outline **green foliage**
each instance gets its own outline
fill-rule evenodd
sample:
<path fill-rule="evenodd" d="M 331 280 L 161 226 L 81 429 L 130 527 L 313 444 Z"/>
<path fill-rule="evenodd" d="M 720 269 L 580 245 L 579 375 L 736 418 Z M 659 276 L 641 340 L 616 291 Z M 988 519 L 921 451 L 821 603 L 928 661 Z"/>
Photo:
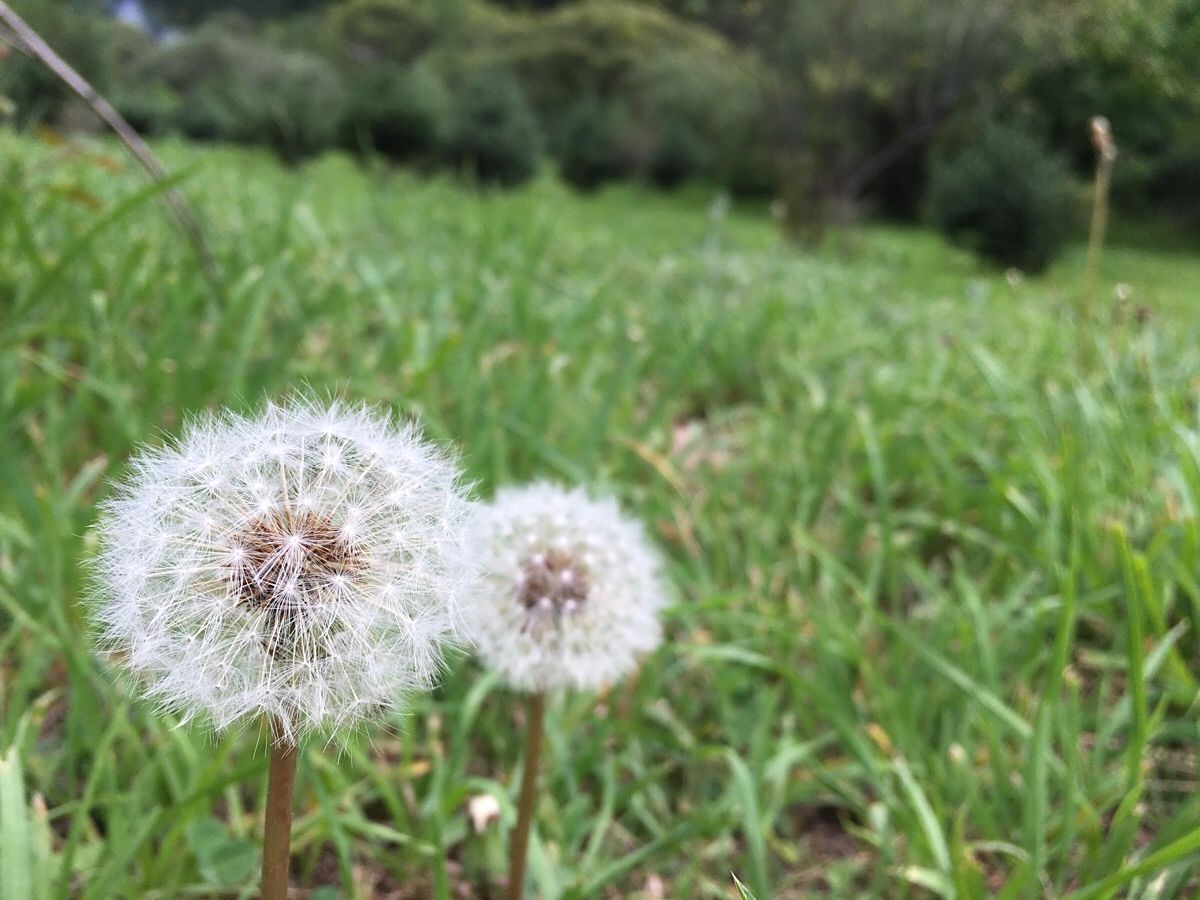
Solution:
<path fill-rule="evenodd" d="M 767 4 L 775 12 L 760 40 L 764 55 L 778 74 L 770 99 L 771 137 L 783 165 L 780 179 L 802 179 L 781 187 L 787 196 L 809 198 L 805 205 L 792 208 L 796 229 L 816 234 L 833 221 L 845 221 L 870 202 L 912 216 L 923 190 L 923 167 L 912 163 L 925 157 L 939 132 L 959 114 L 975 109 L 1013 74 L 1026 58 L 1018 50 L 1026 20 L 1021 12 L 1030 0 L 947 0 L 933 4 L 919 0 L 865 0 L 851 4 L 836 0 L 814 0 L 810 2 Z M 911 178 L 888 181 L 884 176 L 898 166 L 907 166 Z"/>
<path fill-rule="evenodd" d="M 328 21 L 334 39 L 349 57 L 363 64 L 382 63 L 393 66 L 411 62 L 426 52 L 439 33 L 436 7 L 427 0 L 351 0 L 333 7 Z"/>
<path fill-rule="evenodd" d="M 345 95 L 338 74 L 328 63 L 319 57 L 295 51 L 265 51 L 261 45 L 245 46 L 231 55 L 237 77 L 214 84 L 214 90 L 224 94 L 225 109 L 232 111 L 233 120 L 232 139 L 249 143 L 259 143 L 274 148 L 286 158 L 294 159 L 328 147 L 341 127 L 345 106 Z"/>
<path fill-rule="evenodd" d="M 784 234 L 792 241 L 802 246 L 817 247 L 826 235 L 826 230 L 837 216 L 838 199 L 825 180 L 826 176 L 822 169 L 823 161 L 816 151 L 784 153 L 778 166 L 780 223 Z"/>
<path fill-rule="evenodd" d="M 590 91 L 605 96 L 622 86 L 639 63 L 660 54 L 682 50 L 708 54 L 709 64 L 718 65 L 733 52 L 723 40 L 707 29 L 681 21 L 660 10 L 644 4 L 618 0 L 583 0 L 519 22 L 518 27 L 492 49 L 530 85 L 533 100 L 540 112 L 548 111 Z"/>
<path fill-rule="evenodd" d="M 365 170 L 335 155 L 288 170 L 263 151 L 155 143 L 170 170 L 198 173 L 181 185 L 205 221 L 222 274 L 212 285 L 137 169 L 111 170 L 116 143 L 82 143 L 74 154 L 0 131 L 0 650 L 0 883 L 52 897 L 178 897 L 247 894 L 267 768 L 260 732 L 212 737 L 133 700 L 92 645 L 80 604 L 97 508 L 137 442 L 159 440 L 195 411 L 232 404 L 243 409 L 304 383 L 420 417 L 433 437 L 458 443 L 479 492 L 540 476 L 613 490 L 663 547 L 679 601 L 666 619 L 667 641 L 633 678 L 601 697 L 568 693 L 551 701 L 531 879 L 542 897 L 636 897 L 653 875 L 669 897 L 730 897 L 733 872 L 757 897 L 920 898 L 1194 896 L 1200 816 L 1192 784 L 1200 653 L 1200 435 L 1194 411 L 1200 325 L 1194 310 L 1200 255 L 1107 247 L 1097 284 L 1105 297 L 1121 282 L 1144 322 L 1122 307 L 1088 325 L 1096 368 L 1081 373 L 1062 327 L 1081 275 L 1082 253 L 1068 254 L 1044 276 L 1008 281 L 922 229 L 866 227 L 852 259 L 782 247 L 764 209 L 737 205 L 715 217 L 707 191 L 663 196 L 622 185 L 584 198 L 546 178 L 515 192 L 483 196 L 445 180 Z M 305 748 L 297 780 L 297 887 L 346 897 L 393 893 L 397 880 L 418 897 L 499 895 L 513 807 L 520 702 L 463 657 L 388 730 Z M 475 834 L 463 806 L 482 793 L 498 799 L 503 819 Z"/>
<path fill-rule="evenodd" d="M 671 189 L 698 177 L 706 167 L 708 156 L 708 146 L 697 130 L 681 116 L 671 116 L 663 126 L 648 164 L 647 174 L 651 182 L 662 188 Z"/>
<path fill-rule="evenodd" d="M 1169 212 L 1192 230 L 1200 231 L 1200 117 L 1177 123 L 1165 148 L 1148 162 L 1144 196 L 1150 201 L 1149 210 Z M 1147 204 L 1139 204 L 1138 208 L 1147 213 Z M 1137 201 L 1127 200 L 1127 206 L 1131 206 Z"/>
<path fill-rule="evenodd" d="M 119 73 L 128 56 L 147 42 L 140 32 L 93 13 L 76 11 L 54 0 L 35 0 L 19 6 L 19 12 L 36 31 L 50 37 L 55 48 L 78 72 L 100 89 L 107 89 Z M 55 119 L 74 95 L 51 71 L 23 53 L 5 48 L 8 52 L 0 60 L 0 97 L 5 97 L 13 105 L 16 119 L 26 123 L 47 121 Z"/>
<path fill-rule="evenodd" d="M 156 24 L 173 27 L 185 27 L 196 26 L 206 20 L 229 12 L 231 5 L 227 0 L 140 0 L 142 8 Z M 334 0 L 241 0 L 235 5 L 240 14 L 257 19 L 266 19 L 287 15 L 293 15 L 328 5 Z"/>
<path fill-rule="evenodd" d="M 539 124 L 518 80 L 510 72 L 494 69 L 480 69 L 468 75 L 460 88 L 454 124 L 447 150 L 449 159 L 457 166 L 482 182 L 512 186 L 529 179 L 535 172 L 542 152 L 543 138 Z"/>
<path fill-rule="evenodd" d="M 416 66 L 409 69 L 378 65 L 358 69 L 348 76 L 350 96 L 344 127 L 346 146 L 355 149 L 368 148 L 396 160 L 426 160 L 436 157 L 447 138 L 453 115 L 451 95 L 441 78 L 426 66 Z"/>
<path fill-rule="evenodd" d="M 182 101 L 180 94 L 162 81 L 153 81 L 137 87 L 121 86 L 114 90 L 109 99 L 134 129 L 143 135 L 157 135 L 172 131 L 182 126 L 180 120 Z M 216 136 L 210 133 L 208 137 Z"/>
<path fill-rule="evenodd" d="M 1195 90 L 1195 61 L 1200 55 L 1200 8 L 1190 0 L 1164 0 L 1135 4 L 1112 0 L 1098 0 L 1080 7 L 1070 19 L 1071 27 L 1054 30 L 1040 49 L 1038 65 L 1029 66 L 1017 95 L 1022 109 L 1031 115 L 1056 149 L 1065 154 L 1077 175 L 1090 177 L 1095 164 L 1088 120 L 1100 113 L 1110 120 L 1120 155 L 1113 172 L 1113 200 L 1118 209 L 1143 217 L 1169 212 L 1193 227 L 1200 222 L 1200 180 L 1192 175 L 1200 169 L 1200 95 Z"/>
<path fill-rule="evenodd" d="M 19 748 L 13 746 L 0 755 L 0 844 L 3 848 L 5 864 L 0 870 L 0 898 L 28 898 L 32 900 L 48 900 L 52 896 L 43 874 L 57 863 L 50 850 L 51 838 L 44 804 L 27 804 Z"/>
<path fill-rule="evenodd" d="M 245 883 L 253 878 L 260 861 L 260 849 L 255 843 L 244 837 L 234 837 L 224 823 L 212 817 L 197 817 L 189 823 L 187 836 L 189 848 L 195 857 L 199 873 L 203 880 L 214 886 L 232 887 Z"/>
<path fill-rule="evenodd" d="M 933 174 L 929 197 L 929 215 L 940 231 L 987 259 L 1006 266 L 1015 266 L 1035 272 L 1043 270 L 1053 260 L 1079 221 L 1065 165 L 1047 152 L 1041 143 L 1021 130 L 991 124 L 982 130 L 975 143 L 936 166 Z"/>
<path fill-rule="evenodd" d="M 688 79 L 718 79 L 727 84 L 737 78 L 736 70 L 750 64 L 719 36 L 704 27 L 677 19 L 667 13 L 646 4 L 616 0 L 586 0 L 562 6 L 542 15 L 513 19 L 503 34 L 491 41 L 477 35 L 472 51 L 477 57 L 510 68 L 520 77 L 536 110 L 545 121 L 556 121 L 582 97 L 596 97 L 604 101 L 619 100 L 633 107 L 654 75 L 663 82 L 659 93 L 674 94 L 682 101 L 689 91 L 685 83 Z M 681 73 L 678 60 L 688 60 L 700 70 Z M 700 98 L 688 97 L 690 105 Z"/>
<path fill-rule="evenodd" d="M 765 70 L 748 57 L 737 57 L 728 52 L 713 54 L 711 48 L 695 47 L 648 55 L 633 66 L 625 96 L 636 112 L 635 120 L 657 140 L 647 167 L 663 164 L 668 168 L 684 163 L 685 178 L 700 174 L 739 193 L 760 194 L 768 192 L 773 176 L 766 136 L 763 85 Z M 663 152 L 677 156 L 675 164 L 661 158 Z"/>
<path fill-rule="evenodd" d="M 1122 154 L 1113 179 L 1114 208 L 1144 217 L 1166 209 L 1188 224 L 1200 220 L 1200 188 L 1191 174 L 1200 169 L 1200 96 L 1192 86 L 1200 39 L 1200 9 L 1193 1 L 1063 0 L 856 0 L 760 0 L 655 0 L 501 3 L 496 0 L 256 0 L 235 6 L 204 0 L 147 0 L 151 19 L 185 29 L 181 52 L 198 39 L 195 28 L 232 35 L 234 44 L 213 56 L 225 74 L 208 74 L 193 86 L 169 87 L 146 77 L 137 57 L 167 55 L 166 47 L 148 51 L 148 36 L 97 17 L 106 0 L 28 0 L 20 10 L 141 128 L 269 144 L 293 158 L 335 143 L 357 150 L 371 147 L 397 160 L 427 162 L 445 135 L 465 72 L 499 68 L 515 73 L 547 139 L 564 170 L 619 169 L 624 175 L 649 178 L 655 154 L 700 162 L 698 177 L 742 195 L 788 197 L 791 233 L 820 237 L 828 225 L 854 221 L 864 213 L 913 220 L 924 199 L 936 149 L 968 123 L 984 117 L 1029 122 L 1079 177 L 1088 177 L 1095 161 L 1087 138 L 1087 119 L 1100 112 L 1111 120 Z M 13 55 L 0 66 L 0 109 L 15 107 L 17 121 L 91 125 L 54 76 L 22 57 Z M 616 151 L 605 143 L 589 161 L 577 134 L 588 125 L 572 112 L 583 97 L 607 107 L 600 116 L 621 120 Z M 338 71 L 347 95 L 349 122 L 338 124 L 342 109 L 327 65 Z M 246 75 L 227 72 L 232 55 Z"/>
<path fill-rule="evenodd" d="M 613 107 L 591 96 L 580 99 L 564 117 L 556 154 L 563 178 L 573 186 L 585 191 L 595 189 L 603 183 L 620 177 L 628 173 L 630 166 L 622 138 L 623 119 Z"/>
<path fill-rule="evenodd" d="M 197 139 L 255 143 L 271 147 L 286 158 L 295 159 L 330 146 L 341 129 L 347 100 L 338 73 L 326 60 L 308 52 L 275 48 L 227 26 L 208 25 L 175 42 L 157 47 L 137 65 L 137 90 L 126 89 L 117 98 L 133 119 L 152 131 L 176 131 Z"/>

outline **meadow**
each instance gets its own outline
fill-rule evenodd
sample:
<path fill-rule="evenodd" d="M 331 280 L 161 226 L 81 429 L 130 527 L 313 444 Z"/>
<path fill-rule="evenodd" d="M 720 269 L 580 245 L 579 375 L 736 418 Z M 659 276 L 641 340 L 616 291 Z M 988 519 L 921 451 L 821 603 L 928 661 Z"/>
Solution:
<path fill-rule="evenodd" d="M 542 897 L 1030 897 L 1188 897 L 1200 883 L 1196 697 L 1200 675 L 1200 325 L 1195 316 L 1200 247 L 1118 222 L 1082 342 L 1075 331 L 1083 246 L 1038 279 L 988 269 L 925 230 L 869 226 L 811 253 L 783 244 L 765 206 L 731 205 L 698 188 L 667 196 L 624 186 L 581 197 L 547 176 L 516 192 L 490 194 L 330 156 L 287 170 L 263 152 L 157 145 L 202 217 L 220 271 L 209 277 L 151 186 L 107 143 L 73 145 L 0 132 L 0 895 L 7 898 L 252 896 L 266 767 L 263 733 L 212 736 L 156 715 L 95 655 L 82 606 L 95 510 L 135 445 L 175 430 L 190 412 L 225 405 L 246 408 L 302 384 L 418 416 L 434 439 L 455 444 L 480 493 L 538 476 L 615 492 L 667 552 L 675 597 L 664 643 L 634 678 L 603 695 L 553 699 L 530 869 Z M 302 897 L 490 897 L 502 881 L 521 726 L 518 700 L 462 656 L 440 687 L 384 732 L 311 747 L 300 764 L 293 872 Z M 475 830 L 467 816 L 473 797 L 497 799 L 502 819 Z"/>

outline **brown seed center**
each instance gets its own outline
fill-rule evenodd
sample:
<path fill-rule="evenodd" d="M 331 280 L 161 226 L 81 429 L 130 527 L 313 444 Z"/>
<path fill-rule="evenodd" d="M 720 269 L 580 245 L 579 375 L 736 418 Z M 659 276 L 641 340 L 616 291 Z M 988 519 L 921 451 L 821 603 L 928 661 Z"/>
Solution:
<path fill-rule="evenodd" d="M 348 544 L 337 527 L 326 517 L 308 512 L 256 519 L 246 526 L 236 544 L 237 551 L 230 566 L 234 589 L 241 601 L 257 608 L 295 607 L 316 598 L 339 578 L 352 578 L 361 569 L 361 560 L 356 550 Z"/>
<path fill-rule="evenodd" d="M 229 577 L 233 591 L 240 602 L 268 614 L 267 631 L 263 636 L 263 648 L 274 657 L 310 656 L 320 651 L 315 647 L 306 652 L 299 644 L 302 622 L 340 580 L 353 580 L 362 570 L 360 553 L 347 542 L 338 528 L 326 517 L 309 512 L 262 517 L 249 523 L 238 537 L 229 566 Z"/>
<path fill-rule="evenodd" d="M 575 560 L 561 551 L 552 551 L 545 554 L 536 554 L 525 561 L 521 568 L 518 592 L 518 598 L 532 621 L 543 622 L 576 612 L 586 600 L 590 589 L 590 583 L 585 569 Z"/>

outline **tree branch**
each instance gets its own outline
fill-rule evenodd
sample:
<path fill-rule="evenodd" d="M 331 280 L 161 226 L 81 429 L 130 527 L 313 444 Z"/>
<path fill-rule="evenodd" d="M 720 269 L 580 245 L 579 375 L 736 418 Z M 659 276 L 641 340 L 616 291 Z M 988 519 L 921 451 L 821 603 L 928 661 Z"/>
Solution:
<path fill-rule="evenodd" d="M 902 158 L 904 154 L 926 142 L 933 137 L 944 118 L 940 115 L 936 115 L 919 122 L 904 131 L 880 150 L 869 157 L 851 173 L 849 177 L 843 182 L 842 191 L 846 197 L 857 198 L 873 180 Z"/>

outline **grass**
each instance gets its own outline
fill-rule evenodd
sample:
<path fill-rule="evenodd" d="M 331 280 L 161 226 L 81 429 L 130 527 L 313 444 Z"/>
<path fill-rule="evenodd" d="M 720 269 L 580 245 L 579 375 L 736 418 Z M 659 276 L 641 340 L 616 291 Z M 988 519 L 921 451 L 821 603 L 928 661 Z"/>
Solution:
<path fill-rule="evenodd" d="M 1082 268 L 1082 246 L 1042 279 L 986 271 L 924 230 L 869 228 L 835 252 L 804 254 L 780 244 L 764 210 L 716 205 L 700 190 L 669 198 L 622 187 L 583 199 L 549 181 L 497 197 L 327 158 L 289 172 L 259 153 L 161 146 L 205 220 L 223 275 L 210 284 L 155 195 L 107 144 L 71 149 L 0 134 L 0 717 L 0 895 L 106 897 L 251 896 L 267 761 L 261 733 L 213 737 L 173 725 L 136 700 L 92 653 L 80 600 L 95 508 L 135 444 L 173 430 L 190 411 L 223 404 L 246 407 L 301 382 L 419 415 L 436 438 L 457 442 L 482 492 L 539 475 L 615 490 L 668 551 L 679 600 L 667 618 L 669 641 L 631 681 L 602 696 L 553 700 L 530 869 L 543 897 L 804 897 L 1187 897 L 1196 889 L 1200 804 L 1195 798 L 1200 624 L 1200 438 L 1196 418 L 1200 333 L 1194 310 L 1200 255 L 1114 246 L 1103 258 L 1092 370 L 1077 371 L 1070 311 Z M 503 881 L 505 832 L 513 819 L 520 729 L 516 699 L 462 658 L 439 690 L 374 739 L 312 747 L 298 774 L 294 876 L 314 896 L 483 897 Z M 465 808 L 480 793 L 498 798 L 503 821 L 475 834 Z"/>

